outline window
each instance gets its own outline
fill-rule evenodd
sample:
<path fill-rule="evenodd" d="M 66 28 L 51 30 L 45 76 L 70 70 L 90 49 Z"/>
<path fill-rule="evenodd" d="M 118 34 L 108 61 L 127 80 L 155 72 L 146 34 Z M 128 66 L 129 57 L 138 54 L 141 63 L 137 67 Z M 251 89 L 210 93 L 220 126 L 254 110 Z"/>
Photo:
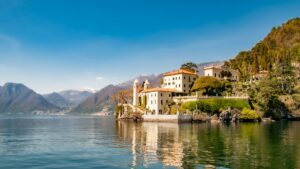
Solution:
<path fill-rule="evenodd" d="M 189 77 L 189 83 L 191 80 L 190 75 Z"/>
<path fill-rule="evenodd" d="M 161 105 L 163 105 L 163 100 L 161 100 Z"/>
<path fill-rule="evenodd" d="M 170 85 L 170 83 L 167 84 Z"/>
<path fill-rule="evenodd" d="M 177 85 L 175 85 L 175 88 L 177 88 Z"/>
<path fill-rule="evenodd" d="M 173 86 L 175 83 L 176 82 L 172 82 Z"/>
<path fill-rule="evenodd" d="M 169 94 L 169 97 L 171 97 L 171 94 Z"/>
<path fill-rule="evenodd" d="M 180 84 L 178 85 L 179 87 L 180 89 Z"/>
<path fill-rule="evenodd" d="M 153 103 L 151 99 L 151 101 L 151 106 Z"/>
<path fill-rule="evenodd" d="M 173 80 L 175 80 L 174 76 L 172 79 Z"/>
<path fill-rule="evenodd" d="M 184 89 L 186 87 L 185 83 L 184 85 Z"/>
<path fill-rule="evenodd" d="M 185 79 L 185 76 L 182 77 Z"/>
<path fill-rule="evenodd" d="M 161 94 L 161 98 L 163 96 L 162 92 Z"/>
<path fill-rule="evenodd" d="M 185 90 L 184 91 L 185 93 Z"/>
<path fill-rule="evenodd" d="M 180 76 L 178 78 L 180 81 Z"/>
<path fill-rule="evenodd" d="M 215 77 L 217 77 L 216 73 L 215 72 Z"/>
<path fill-rule="evenodd" d="M 166 100 L 166 104 L 168 104 L 168 100 Z"/>

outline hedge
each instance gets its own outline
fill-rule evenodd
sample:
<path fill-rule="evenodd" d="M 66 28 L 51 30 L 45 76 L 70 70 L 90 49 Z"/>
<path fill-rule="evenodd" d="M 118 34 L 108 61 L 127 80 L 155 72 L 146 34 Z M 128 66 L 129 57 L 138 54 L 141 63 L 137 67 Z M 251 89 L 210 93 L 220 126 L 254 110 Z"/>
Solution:
<path fill-rule="evenodd" d="M 212 114 L 216 113 L 220 113 L 220 110 L 225 109 L 229 107 L 234 108 L 238 108 L 236 109 L 242 110 L 245 108 L 250 108 L 248 101 L 249 100 L 241 99 L 233 99 L 217 98 L 214 98 L 210 99 L 204 99 L 196 101 L 184 102 L 186 103 L 181 104 L 181 108 L 184 109 L 192 111 L 196 109 L 200 110 L 203 112 L 209 113 Z"/>

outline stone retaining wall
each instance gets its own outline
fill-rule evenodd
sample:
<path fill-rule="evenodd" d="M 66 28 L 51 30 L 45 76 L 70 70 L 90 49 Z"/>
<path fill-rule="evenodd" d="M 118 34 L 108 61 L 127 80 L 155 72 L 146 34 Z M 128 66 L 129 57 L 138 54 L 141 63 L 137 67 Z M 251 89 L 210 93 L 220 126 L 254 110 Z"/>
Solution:
<path fill-rule="evenodd" d="M 143 121 L 148 122 L 191 122 L 192 120 L 192 115 L 143 115 L 143 117 L 142 115 Z"/>

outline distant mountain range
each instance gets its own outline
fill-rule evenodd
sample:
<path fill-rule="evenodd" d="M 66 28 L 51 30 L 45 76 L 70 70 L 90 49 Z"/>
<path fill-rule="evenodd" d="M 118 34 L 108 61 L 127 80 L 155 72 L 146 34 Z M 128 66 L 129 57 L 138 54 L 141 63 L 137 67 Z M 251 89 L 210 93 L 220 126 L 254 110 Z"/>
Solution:
<path fill-rule="evenodd" d="M 75 113 L 93 113 L 105 110 L 108 111 L 112 111 L 114 107 L 114 103 L 110 100 L 110 96 L 111 96 L 118 91 L 119 91 L 126 88 L 124 87 L 116 86 L 112 85 L 108 85 L 93 95 L 89 97 L 73 109 L 68 113 L 74 114 Z"/>
<path fill-rule="evenodd" d="M 68 108 L 73 106 L 75 104 L 73 103 L 72 103 L 68 100 L 61 96 L 59 93 L 54 92 L 52 93 L 43 95 L 43 96 L 48 102 L 61 108 Z"/>
<path fill-rule="evenodd" d="M 6 83 L 2 88 L 0 85 L 0 113 L 20 113 L 31 114 L 39 112 L 48 113 L 57 112 L 61 109 L 60 108 L 50 103 L 42 96 L 36 93 L 32 90 L 22 84 L 10 83 Z"/>
<path fill-rule="evenodd" d="M 103 88 L 95 93 L 89 91 L 69 90 L 42 95 L 38 94 L 24 85 L 22 84 L 10 83 L 6 83 L 2 88 L 0 85 L 0 113 L 25 113 L 30 114 L 38 112 L 47 113 L 54 113 L 62 111 L 70 110 L 69 112 L 70 114 L 81 113 L 93 113 L 101 111 L 112 111 L 115 105 L 110 99 L 110 95 L 111 96 L 118 91 L 132 87 L 133 81 L 136 79 L 138 79 L 140 83 L 148 79 L 152 87 L 156 87 L 160 86 L 160 81 L 164 74 L 142 75 L 117 85 L 109 85 Z M 210 62 L 206 63 L 198 64 L 199 70 L 199 75 L 203 74 L 203 67 L 211 65 L 218 65 L 224 62 Z"/>
<path fill-rule="evenodd" d="M 72 104 L 77 105 L 86 99 L 90 96 L 94 94 L 93 92 L 89 91 L 72 90 L 67 90 L 63 91 L 57 93 L 63 97 L 63 98 L 67 100 Z"/>

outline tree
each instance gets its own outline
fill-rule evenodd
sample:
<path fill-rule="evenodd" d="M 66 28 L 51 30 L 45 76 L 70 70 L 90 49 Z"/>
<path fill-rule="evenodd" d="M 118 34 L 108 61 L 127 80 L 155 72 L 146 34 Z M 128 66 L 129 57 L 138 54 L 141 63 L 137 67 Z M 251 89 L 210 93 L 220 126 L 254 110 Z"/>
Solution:
<path fill-rule="evenodd" d="M 296 81 L 294 72 L 294 68 L 291 66 L 289 62 L 285 61 L 283 61 L 274 67 L 274 69 L 270 75 L 271 77 L 269 78 L 275 78 L 279 84 L 281 86 L 279 86 L 281 90 L 280 92 L 283 94 L 291 94 L 293 88 L 294 88 Z"/>
<path fill-rule="evenodd" d="M 197 67 L 198 68 L 197 64 L 196 64 L 192 62 L 188 62 L 183 64 L 182 63 L 181 68 L 189 69 L 197 71 Z"/>
<path fill-rule="evenodd" d="M 264 112 L 264 116 L 267 117 L 271 117 L 275 119 L 280 119 L 281 115 L 287 113 L 288 111 L 285 107 L 284 103 L 283 103 L 278 99 L 279 95 L 286 94 L 281 89 L 281 84 L 279 80 L 275 77 L 272 77 L 270 74 L 269 77 L 260 81 L 257 85 L 252 85 L 248 92 L 250 101 L 254 106 L 254 108 L 258 109 L 259 111 Z"/>
<path fill-rule="evenodd" d="M 232 75 L 232 73 L 230 71 L 226 70 L 222 70 L 220 73 L 222 78 L 226 77 L 227 78 L 231 77 Z"/>
<path fill-rule="evenodd" d="M 192 88 L 192 91 L 197 92 L 202 92 L 203 95 L 207 95 L 211 96 L 222 95 L 222 91 L 223 93 L 226 89 L 230 89 L 231 87 L 230 83 L 226 80 L 222 80 L 222 81 L 214 77 L 207 76 L 203 76 L 203 77 L 198 78 L 195 82 Z"/>
<path fill-rule="evenodd" d="M 123 104 L 131 102 L 133 98 L 133 90 L 131 89 L 124 89 L 126 90 L 121 90 L 113 94 L 110 99 L 116 103 L 120 103 Z"/>

